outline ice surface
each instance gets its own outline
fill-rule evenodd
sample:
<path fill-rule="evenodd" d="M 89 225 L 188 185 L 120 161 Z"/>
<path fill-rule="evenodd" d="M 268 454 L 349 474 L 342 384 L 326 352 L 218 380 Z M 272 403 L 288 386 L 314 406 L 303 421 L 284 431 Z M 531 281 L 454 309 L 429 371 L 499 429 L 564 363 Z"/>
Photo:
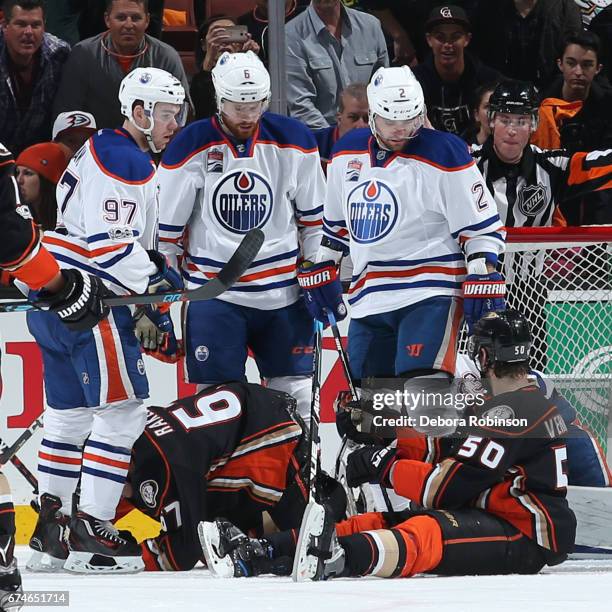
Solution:
<path fill-rule="evenodd" d="M 399 612 L 403 611 L 484 612 L 510 611 L 515 612 L 561 610 L 599 612 L 611 609 L 612 561 L 601 561 L 570 561 L 535 576 L 445 577 L 422 576 L 410 579 L 388 580 L 370 578 L 336 580 L 320 583 L 295 584 L 288 578 L 273 577 L 221 580 L 213 578 L 204 568 L 180 573 L 143 573 L 135 575 L 95 576 L 80 576 L 69 574 L 35 574 L 23 570 L 24 590 L 69 590 L 71 607 L 52 609 L 82 612 L 142 612 L 155 610 L 213 612 Z M 18 547 L 18 557 L 22 568 L 29 555 L 26 547 Z"/>

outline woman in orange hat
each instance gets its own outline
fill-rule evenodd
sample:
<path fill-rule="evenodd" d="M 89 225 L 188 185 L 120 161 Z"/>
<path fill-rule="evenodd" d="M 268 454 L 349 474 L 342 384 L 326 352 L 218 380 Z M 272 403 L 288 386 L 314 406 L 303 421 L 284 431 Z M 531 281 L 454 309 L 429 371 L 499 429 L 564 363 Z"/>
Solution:
<path fill-rule="evenodd" d="M 35 221 L 44 230 L 55 229 L 57 216 L 56 187 L 69 161 L 65 146 L 51 142 L 44 142 L 26 148 L 18 157 L 16 161 L 16 177 L 22 202 L 28 205 Z"/>

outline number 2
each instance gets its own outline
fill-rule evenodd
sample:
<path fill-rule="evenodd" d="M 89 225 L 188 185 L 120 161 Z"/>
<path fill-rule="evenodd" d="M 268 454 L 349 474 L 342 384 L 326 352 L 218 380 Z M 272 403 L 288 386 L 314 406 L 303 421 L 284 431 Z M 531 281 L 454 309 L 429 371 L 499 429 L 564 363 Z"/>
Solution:
<path fill-rule="evenodd" d="M 471 192 L 476 196 L 476 205 L 479 211 L 485 210 L 488 206 L 487 200 L 485 196 L 485 189 L 484 185 L 480 182 L 472 184 Z"/>

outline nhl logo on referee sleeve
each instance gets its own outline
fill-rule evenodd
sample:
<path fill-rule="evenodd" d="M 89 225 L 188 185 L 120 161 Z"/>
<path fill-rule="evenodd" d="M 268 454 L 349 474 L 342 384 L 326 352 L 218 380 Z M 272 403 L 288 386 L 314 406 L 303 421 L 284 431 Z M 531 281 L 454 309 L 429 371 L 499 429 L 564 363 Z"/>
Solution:
<path fill-rule="evenodd" d="M 529 185 L 522 188 L 518 194 L 518 207 L 521 213 L 526 216 L 535 216 L 545 208 L 547 199 L 547 192 L 546 188 L 543 184 L 539 183 L 536 185 Z"/>

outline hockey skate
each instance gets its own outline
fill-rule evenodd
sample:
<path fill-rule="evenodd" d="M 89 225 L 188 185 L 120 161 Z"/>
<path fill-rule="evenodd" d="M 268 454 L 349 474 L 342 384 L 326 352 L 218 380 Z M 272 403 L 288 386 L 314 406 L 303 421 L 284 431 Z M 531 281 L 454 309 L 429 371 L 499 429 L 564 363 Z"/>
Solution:
<path fill-rule="evenodd" d="M 53 572 L 62 570 L 68 556 L 67 531 L 69 517 L 62 514 L 60 510 L 63 503 L 57 496 L 45 493 L 41 497 L 39 514 L 35 529 L 29 543 L 30 548 L 34 551 L 26 565 L 27 570 L 38 572 Z"/>
<path fill-rule="evenodd" d="M 83 512 L 78 512 L 70 519 L 68 540 L 69 548 L 69 554 L 64 567 L 67 571 L 78 573 L 134 573 L 145 569 L 140 546 L 129 531 L 117 530 L 110 522 L 97 519 Z"/>
<path fill-rule="evenodd" d="M 338 544 L 332 512 L 325 506 L 311 501 L 305 510 L 300 529 L 293 566 L 292 576 L 293 582 L 316 581 L 323 580 L 341 575 L 344 569 L 344 549 Z"/>
<path fill-rule="evenodd" d="M 22 605 L 21 602 L 12 602 L 11 596 L 22 594 L 22 582 L 20 573 L 17 565 L 17 561 L 14 557 L 14 535 L 2 535 L 0 538 L 0 612 L 15 612 L 21 609 Z"/>
<path fill-rule="evenodd" d="M 218 519 L 213 522 L 201 522 L 198 527 L 199 538 L 207 565 L 213 576 L 221 578 L 242 577 L 250 577 L 265 573 L 271 573 L 277 575 L 289 575 L 290 569 L 290 557 L 274 558 L 272 545 L 265 539 L 249 538 L 238 528 L 230 522 L 224 519 Z"/>

